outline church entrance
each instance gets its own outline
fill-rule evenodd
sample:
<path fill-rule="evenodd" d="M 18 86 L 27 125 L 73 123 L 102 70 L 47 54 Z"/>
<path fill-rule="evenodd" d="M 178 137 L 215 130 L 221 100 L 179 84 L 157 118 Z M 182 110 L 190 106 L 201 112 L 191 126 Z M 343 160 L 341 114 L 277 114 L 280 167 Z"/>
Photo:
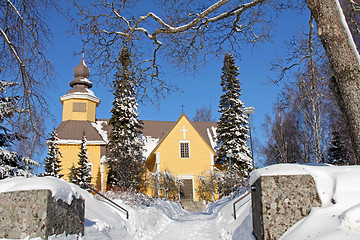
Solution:
<path fill-rule="evenodd" d="M 194 198 L 193 197 L 193 180 L 191 179 L 182 179 L 184 183 L 184 184 L 180 189 L 180 200 L 191 200 L 191 202 Z"/>

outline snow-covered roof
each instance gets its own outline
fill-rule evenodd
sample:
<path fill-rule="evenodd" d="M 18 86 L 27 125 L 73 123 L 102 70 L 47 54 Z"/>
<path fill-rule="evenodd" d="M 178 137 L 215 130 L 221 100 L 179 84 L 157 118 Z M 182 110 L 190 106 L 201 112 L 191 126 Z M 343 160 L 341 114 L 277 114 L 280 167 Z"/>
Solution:
<path fill-rule="evenodd" d="M 80 144 L 80 142 L 84 134 L 86 135 L 88 142 L 93 141 L 101 143 L 105 145 L 107 140 L 102 137 L 105 134 L 98 128 L 94 127 L 90 121 L 79 121 L 69 120 L 67 121 L 63 121 L 59 126 L 56 131 L 58 135 L 59 139 L 59 143 L 64 143 L 64 141 L 66 141 L 70 143 L 69 141 L 73 142 L 73 144 Z M 97 126 L 96 123 L 95 126 Z"/>

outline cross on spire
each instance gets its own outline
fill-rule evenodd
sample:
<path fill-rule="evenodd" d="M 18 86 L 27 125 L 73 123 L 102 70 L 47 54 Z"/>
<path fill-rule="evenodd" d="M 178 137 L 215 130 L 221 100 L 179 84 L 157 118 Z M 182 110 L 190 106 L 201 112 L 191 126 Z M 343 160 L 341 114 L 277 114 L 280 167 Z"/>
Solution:
<path fill-rule="evenodd" d="M 182 127 L 184 128 L 179 131 L 183 132 L 183 139 L 186 139 L 186 132 L 190 131 L 188 130 L 186 130 L 185 126 Z"/>
<path fill-rule="evenodd" d="M 182 113 L 186 112 L 185 111 L 185 106 L 183 105 L 180 106 L 181 108 Z"/>

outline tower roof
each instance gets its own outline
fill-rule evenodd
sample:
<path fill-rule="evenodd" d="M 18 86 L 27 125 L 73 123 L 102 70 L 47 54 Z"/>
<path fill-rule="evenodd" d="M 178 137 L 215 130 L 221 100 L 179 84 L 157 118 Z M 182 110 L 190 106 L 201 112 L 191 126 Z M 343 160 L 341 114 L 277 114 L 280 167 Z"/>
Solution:
<path fill-rule="evenodd" d="M 94 94 L 90 89 L 92 87 L 92 83 L 89 81 L 90 71 L 88 67 L 86 65 L 84 59 L 84 54 L 82 54 L 82 57 L 80 62 L 74 69 L 74 76 L 75 78 L 70 82 L 70 86 L 71 88 L 64 96 L 60 97 L 60 101 L 62 102 L 65 100 L 75 98 L 92 100 L 98 104 L 100 103 L 100 98 L 97 98 Z"/>
<path fill-rule="evenodd" d="M 70 82 L 70 87 L 77 88 L 91 88 L 92 86 L 92 84 L 88 79 L 90 75 L 90 71 L 88 67 L 86 65 L 84 59 L 84 53 L 80 62 L 75 68 L 73 73 L 75 78 Z M 78 85 L 80 86 L 75 86 Z"/>

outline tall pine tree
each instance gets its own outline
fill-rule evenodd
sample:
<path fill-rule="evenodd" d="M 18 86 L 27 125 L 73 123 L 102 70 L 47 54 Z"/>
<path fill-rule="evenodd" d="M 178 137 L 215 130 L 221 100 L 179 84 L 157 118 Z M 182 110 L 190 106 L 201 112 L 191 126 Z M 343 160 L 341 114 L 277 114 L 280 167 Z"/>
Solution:
<path fill-rule="evenodd" d="M 16 114 L 25 110 L 19 108 L 17 103 L 18 97 L 14 97 L 6 96 L 6 88 L 14 86 L 18 84 L 0 80 L 0 179 L 2 179 L 13 176 L 24 176 L 28 175 L 30 170 L 31 166 L 39 166 L 39 164 L 33 160 L 24 157 L 15 152 L 6 150 L 5 148 L 10 146 L 16 141 L 20 140 L 24 138 L 22 135 L 12 131 L 4 125 L 4 121 L 12 118 Z"/>
<path fill-rule="evenodd" d="M 58 173 L 62 170 L 61 167 L 61 162 L 60 157 L 62 157 L 61 153 L 57 145 L 57 141 L 59 140 L 58 136 L 55 130 L 53 131 L 52 131 L 51 135 L 47 142 L 48 146 L 48 155 L 45 159 L 45 166 L 44 164 L 45 171 L 43 175 L 44 176 L 52 176 L 60 178 L 64 176 L 65 175 Z"/>
<path fill-rule="evenodd" d="M 88 160 L 87 151 L 87 140 L 85 135 L 84 133 L 82 140 L 80 148 L 80 151 L 78 155 L 79 158 L 78 163 L 78 167 L 76 167 L 72 166 L 70 170 L 69 178 L 72 183 L 76 184 L 82 188 L 85 189 L 91 185 L 91 179 L 90 164 Z"/>
<path fill-rule="evenodd" d="M 107 157 L 109 169 L 108 186 L 124 190 L 139 189 L 143 184 L 143 175 L 145 170 L 144 165 L 142 131 L 142 123 L 139 119 L 137 111 L 138 105 L 136 99 L 134 84 L 133 74 L 131 70 L 131 63 L 130 54 L 127 48 L 122 47 L 117 64 L 117 70 L 113 84 L 113 91 L 114 97 L 113 106 L 111 110 L 112 116 L 109 122 L 112 128 L 108 145 L 109 153 Z"/>
<path fill-rule="evenodd" d="M 243 176 L 245 178 L 249 177 L 249 173 L 252 169 L 252 162 L 250 156 L 250 152 L 247 143 L 248 133 L 249 129 L 248 127 L 247 116 L 243 114 L 244 103 L 240 100 L 241 90 L 240 83 L 237 77 L 238 75 L 238 68 L 235 64 L 233 57 L 231 53 L 225 55 L 224 61 L 224 65 L 222 69 L 221 84 L 223 93 L 220 100 L 219 111 L 221 114 L 217 129 L 219 148 L 217 149 L 218 161 L 224 162 L 228 168 L 235 169 L 239 169 Z M 230 154 L 231 159 L 227 158 Z"/>

